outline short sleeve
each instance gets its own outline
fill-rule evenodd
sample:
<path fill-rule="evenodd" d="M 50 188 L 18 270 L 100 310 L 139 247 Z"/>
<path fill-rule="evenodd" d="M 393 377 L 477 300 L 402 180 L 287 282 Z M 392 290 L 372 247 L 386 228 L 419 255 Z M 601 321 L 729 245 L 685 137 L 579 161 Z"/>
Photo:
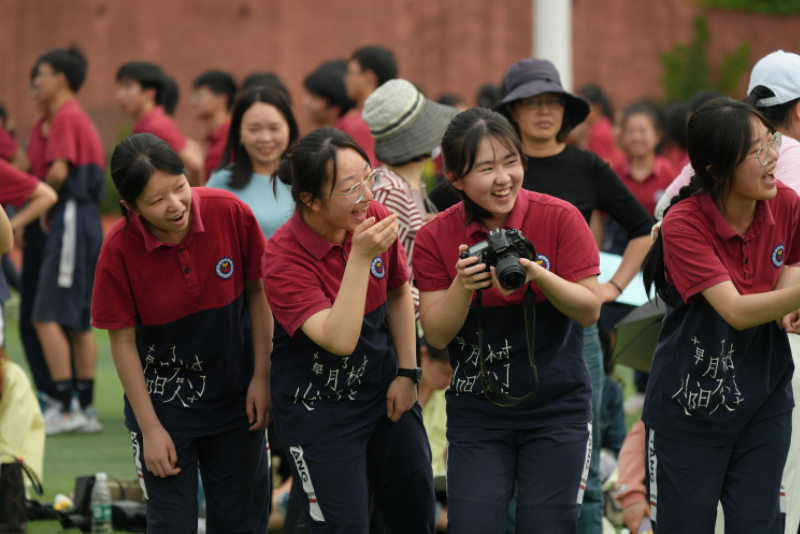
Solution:
<path fill-rule="evenodd" d="M 164 120 L 158 121 L 154 121 L 149 127 L 149 132 L 163 140 L 177 153 L 178 153 L 185 149 L 187 145 L 185 138 L 173 121 L 165 117 Z"/>
<path fill-rule="evenodd" d="M 673 197 L 677 195 L 682 187 L 689 185 L 691 178 L 694 174 L 694 170 L 689 162 L 681 171 L 671 184 L 666 189 L 664 194 L 657 204 L 655 215 L 657 220 L 663 220 L 663 213 L 670 204 Z"/>
<path fill-rule="evenodd" d="M 40 182 L 36 177 L 18 170 L 5 160 L 0 160 L 0 204 L 4 206 L 9 205 L 13 206 L 18 209 L 28 200 L 38 186 Z"/>
<path fill-rule="evenodd" d="M 449 288 L 453 280 L 445 265 L 433 236 L 435 222 L 422 227 L 417 235 L 414 248 L 413 269 L 415 286 L 422 292 L 430 292 Z"/>
<path fill-rule="evenodd" d="M 0 125 L 0 160 L 6 161 L 10 161 L 19 148 L 18 144 L 10 134 Z"/>
<path fill-rule="evenodd" d="M 53 120 L 47 142 L 45 154 L 45 161 L 49 166 L 55 161 L 59 159 L 64 159 L 73 165 L 77 165 L 78 158 L 77 133 L 71 120 L 71 116 L 66 113 L 58 113 Z"/>
<path fill-rule="evenodd" d="M 708 288 L 731 279 L 729 272 L 720 259 L 716 251 L 705 234 L 682 220 L 667 220 L 662 228 L 665 268 L 672 282 L 686 303 L 693 301 L 695 296 Z"/>
<path fill-rule="evenodd" d="M 236 201 L 238 221 L 236 226 L 238 233 L 240 249 L 242 253 L 243 274 L 245 279 L 250 280 L 259 280 L 263 278 L 262 263 L 266 241 L 258 223 L 249 206 L 242 202 Z"/>
<path fill-rule="evenodd" d="M 138 314 L 129 279 L 124 267 L 116 267 L 111 264 L 125 262 L 121 256 L 115 260 L 112 256 L 116 253 L 105 248 L 101 253 L 96 270 L 91 309 L 92 325 L 96 328 L 108 330 L 113 330 L 136 326 L 139 322 Z"/>
<path fill-rule="evenodd" d="M 599 200 L 597 209 L 607 213 L 626 231 L 631 239 L 649 235 L 652 224 L 652 219 L 647 211 L 626 186 L 608 164 L 600 162 L 598 157 L 598 166 L 595 171 L 595 175 Z"/>
<path fill-rule="evenodd" d="M 599 264 L 600 264 L 599 254 L 596 243 L 582 215 L 577 209 L 570 206 L 570 208 L 560 219 L 558 227 L 558 238 L 556 272 L 558 276 L 570 282 L 575 282 L 589 276 L 600 274 Z"/>
<path fill-rule="evenodd" d="M 313 273 L 290 265 L 283 268 L 269 272 L 264 279 L 265 292 L 267 297 L 274 317 L 284 328 L 293 339 L 302 336 L 298 329 L 307 319 L 320 311 L 332 307 L 331 299 L 324 293 L 320 281 Z M 264 263 L 274 260 L 265 254 L 263 259 Z"/>
<path fill-rule="evenodd" d="M 775 175 L 782 182 L 800 194 L 800 143 L 794 140 L 788 141 L 784 136 L 784 145 L 781 149 L 780 156 L 777 161 Z"/>

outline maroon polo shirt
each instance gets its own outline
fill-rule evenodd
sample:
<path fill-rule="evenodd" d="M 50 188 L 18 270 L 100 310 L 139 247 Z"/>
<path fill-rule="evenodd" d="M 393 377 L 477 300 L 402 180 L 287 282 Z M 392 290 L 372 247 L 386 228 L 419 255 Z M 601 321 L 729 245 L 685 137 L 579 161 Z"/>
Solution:
<path fill-rule="evenodd" d="M 622 181 L 645 208 L 652 217 L 655 212 L 655 207 L 667 188 L 679 174 L 670 160 L 660 155 L 656 155 L 653 168 L 649 176 L 642 181 L 638 181 L 631 176 L 630 169 L 630 161 L 627 155 L 623 154 L 611 162 L 612 168 Z"/>
<path fill-rule="evenodd" d="M 208 146 L 204 163 L 206 174 L 206 180 L 210 177 L 211 173 L 218 168 L 227 142 L 231 121 L 230 117 L 225 122 L 212 132 L 205 136 Z"/>
<path fill-rule="evenodd" d="M 40 182 L 36 177 L 21 171 L 17 169 L 5 160 L 0 160 L 0 202 L 3 206 L 10 205 L 18 209 L 29 199 Z"/>
<path fill-rule="evenodd" d="M 255 366 L 243 281 L 262 279 L 261 260 L 265 239 L 249 207 L 229 192 L 217 189 L 192 188 L 190 231 L 179 245 L 163 243 L 150 232 L 139 216 L 132 216 L 126 230 L 124 218 L 115 223 L 104 241 L 97 266 L 91 312 L 93 327 L 110 330 L 136 326 L 136 343 L 148 390 L 159 420 L 172 436 L 202 436 L 246 425 L 245 396 Z M 133 431 L 140 431 L 135 416 L 126 398 L 125 408 L 126 426 Z"/>
<path fill-rule="evenodd" d="M 136 124 L 133 129 L 133 134 L 144 133 L 150 133 L 157 136 L 164 141 L 177 153 L 183 150 L 187 144 L 185 138 L 178 128 L 174 120 L 165 113 L 162 106 L 156 106 L 155 108 L 143 116 Z"/>
<path fill-rule="evenodd" d="M 11 135 L 0 125 L 0 160 L 10 161 L 19 148 L 17 143 Z"/>
<path fill-rule="evenodd" d="M 664 258 L 668 282 L 677 289 L 686 303 L 691 303 L 700 298 L 703 290 L 730 279 L 741 294 L 763 293 L 774 289 L 783 265 L 792 265 L 800 262 L 800 243 L 794 239 L 795 229 L 800 221 L 800 200 L 795 191 L 778 181 L 776 197 L 758 202 L 753 222 L 745 235 L 738 234 L 725 219 L 707 194 L 700 194 L 684 200 L 671 208 L 661 227 L 664 244 Z"/>

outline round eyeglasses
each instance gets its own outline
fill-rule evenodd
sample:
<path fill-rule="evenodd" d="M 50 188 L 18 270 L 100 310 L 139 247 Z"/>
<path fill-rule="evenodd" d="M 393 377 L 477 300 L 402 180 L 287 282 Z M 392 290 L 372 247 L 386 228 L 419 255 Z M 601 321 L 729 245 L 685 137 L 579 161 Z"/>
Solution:
<path fill-rule="evenodd" d="M 781 132 L 775 132 L 771 139 L 758 149 L 756 156 L 750 157 L 744 159 L 757 159 L 761 166 L 766 166 L 771 160 L 770 153 L 770 149 L 775 152 L 777 157 L 780 151 L 782 140 Z"/>
<path fill-rule="evenodd" d="M 365 187 L 372 191 L 376 190 L 380 182 L 381 173 L 380 169 L 373 169 L 364 181 L 356 183 L 345 193 L 340 193 L 332 192 L 331 195 L 336 196 L 348 196 L 353 203 L 355 204 L 361 201 L 364 197 Z"/>

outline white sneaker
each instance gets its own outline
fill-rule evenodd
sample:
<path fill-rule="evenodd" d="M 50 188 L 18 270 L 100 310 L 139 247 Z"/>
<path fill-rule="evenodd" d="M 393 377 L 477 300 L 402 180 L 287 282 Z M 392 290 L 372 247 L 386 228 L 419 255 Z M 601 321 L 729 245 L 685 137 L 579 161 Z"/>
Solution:
<path fill-rule="evenodd" d="M 46 435 L 53 435 L 66 432 L 71 432 L 87 425 L 87 419 L 81 411 L 66 413 L 62 413 L 60 409 L 60 405 L 55 405 L 47 408 L 43 415 L 43 419 L 45 424 Z"/>
<path fill-rule="evenodd" d="M 91 404 L 81 411 L 86 420 L 86 422 L 82 428 L 78 429 L 78 432 L 83 434 L 90 433 L 102 433 L 103 427 L 99 420 L 98 413 L 93 404 Z"/>
<path fill-rule="evenodd" d="M 625 401 L 623 406 L 624 408 L 624 412 L 628 415 L 637 413 L 642 411 L 645 399 L 645 394 L 638 392 L 632 396 Z"/>

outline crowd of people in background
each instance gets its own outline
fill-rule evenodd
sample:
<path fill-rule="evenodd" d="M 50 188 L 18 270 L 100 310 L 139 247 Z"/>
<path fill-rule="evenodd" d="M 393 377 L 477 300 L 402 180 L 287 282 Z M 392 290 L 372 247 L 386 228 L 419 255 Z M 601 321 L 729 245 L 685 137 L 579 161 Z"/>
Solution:
<path fill-rule="evenodd" d="M 301 100 L 272 72 L 253 72 L 240 83 L 224 70 L 207 70 L 194 79 L 188 101 L 205 137 L 189 139 L 172 117 L 181 97 L 176 82 L 152 61 L 125 62 L 107 83 L 134 129 L 114 150 L 109 171 L 121 199 L 121 217 L 104 237 L 98 207 L 105 194 L 107 155 L 93 122 L 77 101 L 89 64 L 79 48 L 50 50 L 36 60 L 28 87 L 40 115 L 27 140 L 16 137 L 12 109 L 0 112 L 0 305 L 18 291 L 20 334 L 36 391 L 35 398 L 20 368 L 0 354 L 0 449 L 22 456 L 41 477 L 45 435 L 103 432 L 94 402 L 97 348 L 92 327 L 109 330 L 112 355 L 125 392 L 125 416 L 152 532 L 195 532 L 198 482 L 206 489 L 208 532 L 265 532 L 271 508 L 277 508 L 287 533 L 404 532 L 508 533 L 529 531 L 598 534 L 623 526 L 634 532 L 730 532 L 798 534 L 800 490 L 798 419 L 793 410 L 793 355 L 800 355 L 799 241 L 796 237 L 800 206 L 800 56 L 779 51 L 762 58 L 752 72 L 747 95 L 698 94 L 689 102 L 642 99 L 617 110 L 597 83 L 568 92 L 551 62 L 531 57 L 510 65 L 501 84 L 486 83 L 473 99 L 452 89 L 433 101 L 402 74 L 393 53 L 382 46 L 364 46 L 347 58 L 328 59 L 307 75 Z M 668 309 L 650 374 L 637 370 L 628 400 L 612 360 L 616 325 L 629 309 L 612 306 L 640 272 Z M 487 239 L 514 239 L 511 228 L 521 232 L 520 283 L 511 288 L 477 247 Z M 619 255 L 619 267 L 601 284 L 599 251 Z M 6 257 L 14 243 L 22 249 L 22 272 Z M 294 110 L 301 109 L 313 129 L 302 136 Z M 272 478 L 270 456 L 280 456 L 279 483 Z M 645 411 L 628 434 L 624 417 Z M 0 344 L 6 342 L 1 309 Z"/>

